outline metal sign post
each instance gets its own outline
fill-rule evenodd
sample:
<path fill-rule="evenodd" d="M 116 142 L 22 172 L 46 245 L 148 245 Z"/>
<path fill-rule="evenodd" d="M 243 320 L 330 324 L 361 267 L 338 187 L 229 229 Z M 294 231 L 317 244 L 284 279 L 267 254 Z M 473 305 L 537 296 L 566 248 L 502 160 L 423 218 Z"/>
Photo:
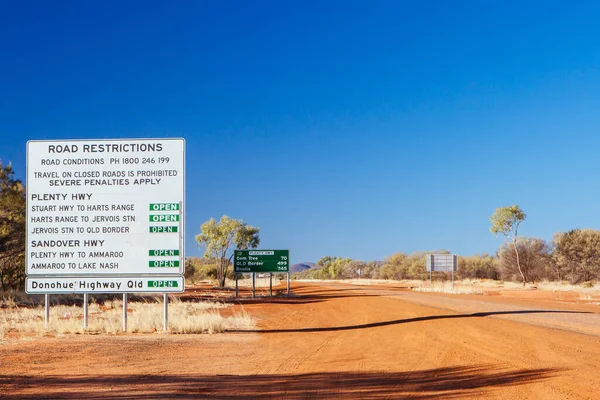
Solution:
<path fill-rule="evenodd" d="M 49 294 L 46 293 L 44 298 L 45 300 L 45 321 L 44 326 L 47 331 L 49 323 L 50 315 L 50 309 L 49 298 Z"/>
<path fill-rule="evenodd" d="M 290 272 L 288 272 L 287 275 L 287 293 L 289 296 L 290 292 Z"/>
<path fill-rule="evenodd" d="M 255 295 L 255 274 L 253 271 L 252 276 L 252 296 L 254 299 Z"/>
<path fill-rule="evenodd" d="M 239 274 L 235 273 L 235 288 L 236 292 L 235 296 L 238 297 L 239 295 L 239 290 L 238 275 Z"/>
<path fill-rule="evenodd" d="M 85 293 L 83 295 L 83 310 L 84 314 L 83 319 L 83 327 L 84 331 L 87 331 L 88 327 L 88 295 L 89 294 Z"/>
<path fill-rule="evenodd" d="M 164 298 L 163 296 L 164 304 L 164 309 L 163 330 L 166 331 L 168 330 L 168 294 L 166 293 L 164 293 Z"/>
<path fill-rule="evenodd" d="M 122 330 L 123 332 L 127 332 L 127 293 L 124 293 L 123 296 L 123 305 L 122 324 Z"/>

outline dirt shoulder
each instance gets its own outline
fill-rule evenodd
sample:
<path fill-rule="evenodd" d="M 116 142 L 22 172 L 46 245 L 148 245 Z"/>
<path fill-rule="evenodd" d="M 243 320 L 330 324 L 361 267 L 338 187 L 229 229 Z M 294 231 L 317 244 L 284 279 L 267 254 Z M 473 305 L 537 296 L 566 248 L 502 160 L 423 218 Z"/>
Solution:
<path fill-rule="evenodd" d="M 600 336 L 576 333 L 568 329 L 552 329 L 530 321 L 506 319 L 538 316 L 554 318 L 557 313 L 488 314 L 494 312 L 532 311 L 529 304 L 506 303 L 493 297 L 483 300 L 469 297 L 414 293 L 394 288 L 315 284 L 293 285 L 295 297 L 246 301 L 238 306 L 257 319 L 258 329 L 253 332 L 233 332 L 217 335 L 76 335 L 0 345 L 0 397 L 9 399 L 24 398 L 113 398 L 126 399 L 173 398 L 296 398 L 527 399 L 595 399 L 600 387 Z"/>
<path fill-rule="evenodd" d="M 398 299 L 402 301 L 449 311 L 464 315 L 464 317 L 494 317 L 529 324 L 593 335 L 600 335 L 600 306 L 587 304 L 579 304 L 574 300 L 570 301 L 549 299 L 548 293 L 540 291 L 524 291 L 517 290 L 505 291 L 502 296 L 472 295 L 457 295 L 409 291 L 402 287 L 383 287 L 361 286 L 362 291 Z M 340 288 L 357 286 L 353 285 L 336 284 Z M 519 293 L 523 294 L 524 300 L 517 297 Z"/>

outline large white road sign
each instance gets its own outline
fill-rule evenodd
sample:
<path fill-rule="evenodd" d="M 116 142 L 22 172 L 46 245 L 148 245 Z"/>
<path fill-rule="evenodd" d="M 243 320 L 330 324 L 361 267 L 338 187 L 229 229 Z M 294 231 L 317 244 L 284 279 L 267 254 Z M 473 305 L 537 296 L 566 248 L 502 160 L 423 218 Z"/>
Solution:
<path fill-rule="evenodd" d="M 28 275 L 175 275 L 184 273 L 184 222 L 183 217 L 185 190 L 185 141 L 181 139 L 113 139 L 107 140 L 31 141 L 27 143 L 27 228 L 26 271 Z"/>

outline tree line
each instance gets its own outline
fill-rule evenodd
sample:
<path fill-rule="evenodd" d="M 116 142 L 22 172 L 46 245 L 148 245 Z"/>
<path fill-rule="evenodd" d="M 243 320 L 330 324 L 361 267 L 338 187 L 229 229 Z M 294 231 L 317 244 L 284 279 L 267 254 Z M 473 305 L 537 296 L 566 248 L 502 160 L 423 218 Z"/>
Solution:
<path fill-rule="evenodd" d="M 568 281 L 574 284 L 600 280 L 600 231 L 595 229 L 574 229 L 567 232 L 557 232 L 550 243 L 538 238 L 519 237 L 518 228 L 527 216 L 517 205 L 497 208 L 490 220 L 492 233 L 504 235 L 507 240 L 497 251 L 495 255 L 460 256 L 457 278 L 479 278 L 513 280 L 525 283 L 546 280 Z M 5 165 L 0 161 L 0 290 L 23 290 L 25 281 L 26 195 L 25 187 L 20 180 L 14 178 L 14 172 L 11 164 Z M 198 246 L 205 249 L 204 258 L 192 257 L 186 259 L 186 277 L 204 279 L 208 278 L 217 280 L 222 287 L 225 283 L 225 279 L 234 277 L 231 263 L 234 250 L 255 248 L 260 244 L 259 229 L 225 215 L 218 221 L 212 218 L 201 225 L 201 231 L 196 237 Z M 445 251 L 397 253 L 382 260 L 364 261 L 341 257 L 325 256 L 318 261 L 317 267 L 294 274 L 293 278 L 332 279 L 344 279 L 359 278 L 403 280 L 408 279 L 428 279 L 429 275 L 425 266 L 425 254 Z"/>
<path fill-rule="evenodd" d="M 525 282 L 533 283 L 545 280 L 552 281 L 568 281 L 573 284 L 595 281 L 600 281 L 600 231 L 593 229 L 575 229 L 570 231 L 556 233 L 552 241 L 547 242 L 539 238 L 520 237 L 516 239 L 516 246 L 519 256 L 519 265 L 512 240 L 500 246 L 495 255 L 479 254 L 468 256 L 459 256 L 458 270 L 455 274 L 456 279 L 498 279 L 522 282 L 524 277 Z M 295 279 L 354 279 L 359 278 L 401 280 L 411 279 L 424 280 L 429 279 L 429 274 L 426 270 L 425 255 L 429 253 L 450 253 L 444 250 L 433 250 L 428 252 L 396 253 L 380 261 L 361 261 L 348 258 L 327 256 L 320 259 L 315 267 L 292 275 Z M 433 275 L 438 278 L 449 278 L 450 273 L 437 273 Z"/>
<path fill-rule="evenodd" d="M 538 238 L 519 237 L 519 226 L 526 219 L 526 215 L 518 205 L 497 208 L 490 217 L 490 231 L 496 235 L 503 235 L 507 240 L 497 251 L 495 255 L 487 255 L 459 256 L 458 270 L 454 275 L 459 279 L 475 278 L 482 279 L 499 279 L 519 281 L 523 284 L 544 280 L 555 281 L 568 281 L 573 284 L 586 283 L 600 280 L 600 231 L 593 229 L 574 229 L 567 232 L 556 232 L 551 243 Z M 340 257 L 324 257 L 319 260 L 316 269 L 308 270 L 295 274 L 295 278 L 324 279 L 336 279 L 361 278 L 402 280 L 409 279 L 425 280 L 429 277 L 425 264 L 425 254 L 430 253 L 450 253 L 443 249 L 442 251 L 416 252 L 411 254 L 397 253 L 381 261 L 364 262 Z M 436 273 L 437 276 L 451 275 L 449 273 Z"/>

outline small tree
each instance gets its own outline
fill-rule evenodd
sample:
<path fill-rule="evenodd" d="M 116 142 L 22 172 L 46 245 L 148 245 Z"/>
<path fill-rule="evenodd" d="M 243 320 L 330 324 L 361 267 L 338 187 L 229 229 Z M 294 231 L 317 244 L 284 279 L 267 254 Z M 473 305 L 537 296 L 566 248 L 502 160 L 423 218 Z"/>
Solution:
<path fill-rule="evenodd" d="M 243 250 L 251 248 L 255 248 L 261 243 L 258 235 L 260 228 L 250 226 L 242 221 L 231 218 L 224 214 L 218 223 L 213 217 L 201 225 L 201 233 L 196 236 L 196 240 L 200 247 L 205 247 L 204 257 L 215 259 L 217 264 L 217 279 L 221 287 L 225 287 L 225 281 L 234 249 Z"/>
<path fill-rule="evenodd" d="M 520 223 L 526 219 L 526 214 L 520 209 L 518 205 L 513 205 L 505 207 L 497 208 L 490 218 L 491 225 L 490 230 L 494 235 L 503 234 L 507 239 L 512 241 L 515 253 L 517 269 L 521 277 L 523 286 L 525 286 L 526 278 L 521 267 L 519 257 L 519 252 L 517 246 L 518 230 Z"/>

